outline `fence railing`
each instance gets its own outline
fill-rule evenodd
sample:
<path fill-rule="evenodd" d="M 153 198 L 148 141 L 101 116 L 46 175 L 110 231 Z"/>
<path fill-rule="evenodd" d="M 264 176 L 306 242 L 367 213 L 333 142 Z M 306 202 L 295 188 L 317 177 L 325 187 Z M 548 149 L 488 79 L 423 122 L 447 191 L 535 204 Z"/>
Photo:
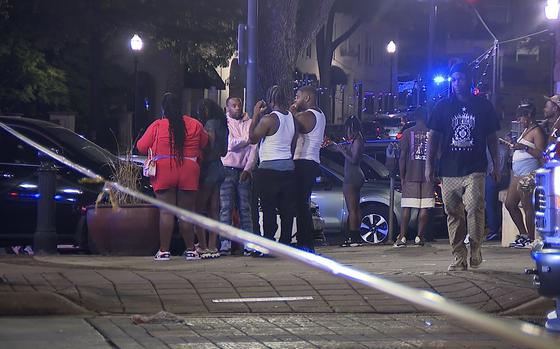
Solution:
<path fill-rule="evenodd" d="M 343 265 L 333 260 L 296 249 L 219 222 L 196 213 L 179 208 L 123 186 L 116 182 L 109 181 L 91 170 L 73 162 L 28 138 L 1 122 L 0 127 L 19 139 L 54 159 L 88 177 L 104 182 L 106 186 L 123 192 L 170 212 L 180 219 L 192 223 L 209 230 L 258 250 L 305 264 L 314 268 L 324 270 L 334 275 L 372 288 L 404 300 L 432 311 L 446 315 L 487 333 L 498 336 L 514 344 L 537 349 L 560 349 L 560 340 L 539 326 L 518 320 L 499 318 L 476 310 L 451 300 L 447 299 L 436 293 L 403 285 L 396 282 Z"/>

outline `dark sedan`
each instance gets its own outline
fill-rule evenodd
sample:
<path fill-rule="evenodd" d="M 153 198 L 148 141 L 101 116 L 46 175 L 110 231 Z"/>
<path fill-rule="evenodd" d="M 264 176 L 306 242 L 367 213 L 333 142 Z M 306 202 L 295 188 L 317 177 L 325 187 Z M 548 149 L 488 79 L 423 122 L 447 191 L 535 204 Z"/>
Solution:
<path fill-rule="evenodd" d="M 36 225 L 37 203 L 39 197 L 37 171 L 40 165 L 41 157 L 38 151 L 4 130 L 0 129 L 0 199 L 0 219 L 2 223 L 0 230 L 0 245 L 31 244 Z M 12 128 L 36 142 L 66 157 L 76 163 L 90 169 L 107 178 L 111 177 L 111 164 L 119 161 L 114 155 L 83 137 L 67 129 L 48 122 L 26 118 L 1 116 L 0 122 Z M 55 162 L 57 170 L 56 193 L 54 197 L 56 204 L 56 227 L 59 244 L 72 244 L 85 246 L 87 241 L 85 233 L 85 207 L 95 202 L 97 196 L 102 189 L 101 184 L 81 184 L 80 181 L 84 176 L 65 165 Z M 145 190 L 149 191 L 148 183 L 144 183 Z"/>

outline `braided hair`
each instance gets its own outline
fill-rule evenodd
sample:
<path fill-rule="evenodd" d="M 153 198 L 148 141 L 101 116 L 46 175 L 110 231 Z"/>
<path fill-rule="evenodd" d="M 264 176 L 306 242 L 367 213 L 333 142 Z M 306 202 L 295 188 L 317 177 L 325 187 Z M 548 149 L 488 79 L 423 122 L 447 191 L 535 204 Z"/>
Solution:
<path fill-rule="evenodd" d="M 287 97 L 285 93 L 280 86 L 276 85 L 273 85 L 273 86 L 269 88 L 266 94 L 266 101 L 267 105 L 271 107 L 274 105 L 284 108 L 288 108 L 287 107 L 289 103 Z"/>
<path fill-rule="evenodd" d="M 183 158 L 184 143 L 187 135 L 187 130 L 185 126 L 181 111 L 180 113 L 179 103 L 176 97 L 171 92 L 167 92 L 163 95 L 162 108 L 162 117 L 168 118 L 169 124 L 169 132 L 170 136 L 169 140 L 169 144 L 175 156 L 175 160 L 178 164 L 182 164 Z"/>

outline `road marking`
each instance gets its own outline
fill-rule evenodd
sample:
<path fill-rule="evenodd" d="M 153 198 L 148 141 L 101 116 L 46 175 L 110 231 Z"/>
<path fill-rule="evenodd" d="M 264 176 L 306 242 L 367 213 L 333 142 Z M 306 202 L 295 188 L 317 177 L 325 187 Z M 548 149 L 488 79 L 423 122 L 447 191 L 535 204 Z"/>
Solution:
<path fill-rule="evenodd" d="M 313 296 L 301 296 L 297 297 L 272 297 L 250 298 L 240 298 L 218 299 L 213 299 L 212 302 L 215 303 L 236 303 L 259 302 L 277 302 L 294 301 L 313 300 Z"/>

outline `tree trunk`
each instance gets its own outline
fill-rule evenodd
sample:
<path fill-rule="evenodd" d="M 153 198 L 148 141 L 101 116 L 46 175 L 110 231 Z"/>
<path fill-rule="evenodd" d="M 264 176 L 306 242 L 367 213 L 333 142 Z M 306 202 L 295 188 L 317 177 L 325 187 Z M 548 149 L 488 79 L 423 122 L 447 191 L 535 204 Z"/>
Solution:
<path fill-rule="evenodd" d="M 267 89 L 271 86 L 279 84 L 290 100 L 294 96 L 293 83 L 293 76 L 299 52 L 310 43 L 326 20 L 334 0 L 286 0 L 282 1 L 272 0 L 261 0 L 259 4 L 257 84 L 257 99 L 264 99 Z"/>
<path fill-rule="evenodd" d="M 272 0 L 259 1 L 258 46 L 257 85 L 256 100 L 264 99 L 268 88 L 274 85 L 279 85 L 284 91 L 289 99 L 293 94 L 293 74 L 296 61 L 296 13 L 298 6 L 298 0 L 286 0 L 282 1 Z"/>

